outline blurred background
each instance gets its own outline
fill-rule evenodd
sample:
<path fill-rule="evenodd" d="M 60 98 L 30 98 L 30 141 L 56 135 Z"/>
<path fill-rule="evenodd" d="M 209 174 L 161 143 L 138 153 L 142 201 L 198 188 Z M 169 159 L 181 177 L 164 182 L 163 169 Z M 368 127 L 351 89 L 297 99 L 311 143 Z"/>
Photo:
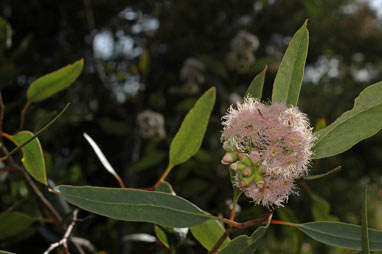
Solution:
<path fill-rule="evenodd" d="M 145 0 L 140 1 L 72 0 L 68 1 L 46 0 L 34 1 L 0 0 L 0 14 L 10 25 L 12 32 L 0 46 L 0 86 L 5 105 L 4 131 L 13 134 L 18 129 L 21 110 L 26 101 L 26 89 L 36 78 L 74 62 L 83 57 L 85 62 L 84 70 L 79 79 L 70 88 L 43 102 L 31 105 L 26 114 L 25 129 L 37 131 L 56 114 L 67 102 L 71 102 L 70 108 L 40 139 L 44 150 L 50 184 L 62 184 L 119 187 L 118 183 L 102 166 L 83 136 L 86 131 L 98 144 L 128 187 L 145 187 L 153 185 L 167 167 L 169 145 L 186 113 L 202 93 L 213 85 L 217 87 L 217 99 L 202 147 L 198 153 L 186 163 L 176 167 L 167 178 L 177 194 L 193 202 L 203 209 L 216 215 L 229 216 L 232 194 L 227 168 L 219 163 L 224 152 L 220 144 L 221 118 L 230 104 L 240 101 L 253 77 L 268 65 L 263 100 L 270 101 L 273 81 L 281 59 L 292 36 L 308 17 L 310 40 L 303 85 L 298 107 L 309 116 L 312 126 L 319 128 L 330 123 L 353 106 L 354 98 L 369 85 L 382 80 L 382 0 L 255 0 L 227 1 L 215 0 L 195 1 Z M 369 226 L 382 230 L 382 134 L 375 136 L 360 143 L 341 155 L 312 162 L 311 174 L 321 174 L 341 164 L 340 172 L 318 180 L 301 182 L 297 195 L 292 195 L 285 208 L 279 209 L 274 218 L 289 221 L 339 220 L 348 223 L 359 224 L 364 185 L 369 182 Z M 173 253 L 156 240 L 153 225 L 145 223 L 130 223 L 113 220 L 81 211 L 74 235 L 91 241 L 98 253 Z M 286 227 L 273 225 L 264 238 L 258 253 L 354 253 L 358 252 L 324 246 Z M 37 203 L 20 177 L 0 170 L 0 210 L 13 209 L 38 217 L 42 216 Z M 51 225 L 42 222 L 17 236 L 0 242 L 0 248 L 20 253 L 41 253 L 63 236 Z M 178 253 L 206 253 L 189 232 L 166 233 Z M 266 212 L 262 207 L 254 207 L 250 200 L 242 197 L 236 220 L 243 221 L 255 218 Z M 70 223 L 70 207 L 40 186 L 65 218 Z M 135 240 L 131 235 L 137 233 L 147 234 Z"/>

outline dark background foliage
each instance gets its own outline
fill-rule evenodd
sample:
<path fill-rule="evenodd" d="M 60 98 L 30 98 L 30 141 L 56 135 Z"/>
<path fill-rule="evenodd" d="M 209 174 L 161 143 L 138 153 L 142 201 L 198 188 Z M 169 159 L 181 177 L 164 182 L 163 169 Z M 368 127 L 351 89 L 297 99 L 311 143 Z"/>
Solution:
<path fill-rule="evenodd" d="M 299 103 L 301 110 L 308 114 L 313 126 L 322 118 L 329 124 L 353 105 L 353 100 L 363 88 L 382 79 L 382 18 L 380 10 L 371 8 L 368 2 L 347 0 L 233 1 L 208 0 L 204 1 L 107 1 L 103 0 L 63 1 L 44 0 L 40 1 L 2 0 L 0 4 L 0 15 L 9 22 L 13 31 L 12 46 L 0 53 L 0 87 L 6 108 L 5 112 L 4 131 L 14 133 L 18 129 L 21 109 L 25 103 L 26 90 L 34 79 L 84 57 L 85 68 L 78 81 L 68 89 L 43 102 L 32 105 L 28 110 L 26 118 L 26 129 L 36 131 L 52 118 L 67 102 L 71 102 L 70 108 L 58 122 L 40 137 L 45 153 L 51 185 L 64 184 L 119 187 L 114 178 L 104 170 L 81 133 L 86 132 L 95 139 L 128 187 L 143 187 L 153 185 L 167 166 L 167 153 L 170 143 L 187 111 L 201 94 L 211 86 L 217 86 L 217 100 L 201 150 L 188 162 L 175 168 L 168 178 L 177 194 L 186 198 L 211 213 L 229 216 L 229 206 L 232 194 L 227 169 L 219 163 L 223 153 L 220 142 L 220 119 L 229 105 L 233 93 L 243 96 L 252 78 L 268 64 L 263 100 L 270 100 L 273 79 L 282 56 L 293 33 L 309 18 L 310 42 L 304 81 Z M 309 187 L 299 189 L 299 195 L 292 196 L 287 206 L 302 223 L 314 220 L 309 190 L 331 203 L 331 214 L 344 222 L 359 224 L 363 184 L 369 182 L 369 226 L 382 230 L 382 165 L 382 135 L 377 135 L 355 146 L 344 154 L 312 163 L 311 174 L 323 173 L 339 165 L 343 167 L 342 171 L 319 180 L 307 182 Z M 140 232 L 154 235 L 151 224 L 121 222 L 82 212 L 74 235 L 90 240 L 100 253 L 169 253 L 161 244 L 124 241 L 126 235 Z M 0 169 L 0 210 L 13 209 L 38 217 L 44 216 L 36 201 L 27 190 L 21 178 Z M 291 243 L 292 235 L 285 227 L 272 226 L 261 247 L 260 253 L 353 253 L 348 251 L 327 247 L 305 238 L 299 249 Z M 7 249 L 19 253 L 41 253 L 62 235 L 52 225 L 40 222 L 32 231 L 21 234 L 19 238 L 0 242 L 0 249 Z M 230 70 L 226 63 L 226 55 L 230 50 L 230 42 L 240 30 L 245 30 L 257 36 L 261 46 L 255 51 L 256 60 L 244 74 Z M 145 109 L 163 114 L 167 136 L 163 139 L 141 137 L 136 116 Z M 205 64 L 195 93 L 189 91 L 180 76 L 183 63 L 191 56 Z M 204 251 L 190 234 L 184 239 L 178 235 L 171 235 L 180 253 L 203 253 Z M 254 218 L 264 213 L 264 209 L 254 205 L 244 197 L 239 203 L 241 208 L 236 220 L 242 221 Z M 57 204 L 64 217 L 70 222 L 70 210 Z M 58 199 L 40 186 L 55 203 Z"/>

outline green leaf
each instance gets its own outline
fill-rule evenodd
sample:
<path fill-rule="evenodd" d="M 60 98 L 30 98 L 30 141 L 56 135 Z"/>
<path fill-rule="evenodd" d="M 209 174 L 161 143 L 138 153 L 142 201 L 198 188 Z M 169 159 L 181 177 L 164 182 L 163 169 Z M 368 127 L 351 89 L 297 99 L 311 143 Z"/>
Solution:
<path fill-rule="evenodd" d="M 160 192 L 162 192 L 170 194 L 175 195 L 175 193 L 171 185 L 166 181 L 162 181 L 155 190 L 155 191 Z"/>
<path fill-rule="evenodd" d="M 296 32 L 291 41 L 283 57 L 276 76 L 273 87 L 272 102 L 277 102 L 284 103 L 288 105 L 297 105 L 298 100 L 302 83 L 303 76 L 306 58 L 307 56 L 309 37 L 309 33 L 307 29 L 307 19 L 302 27 Z"/>
<path fill-rule="evenodd" d="M 311 196 L 313 201 L 312 205 L 312 209 L 313 215 L 315 221 L 339 221 L 339 219 L 337 217 L 330 215 L 330 205 L 327 201 L 315 194 L 312 194 Z"/>
<path fill-rule="evenodd" d="M 364 201 L 362 205 L 362 210 L 361 214 L 362 218 L 362 254 L 370 254 L 370 250 L 368 232 L 368 227 L 367 208 L 367 184 L 365 187 L 364 197 Z"/>
<path fill-rule="evenodd" d="M 350 249 L 361 250 L 362 246 L 361 227 L 357 225 L 349 224 L 338 222 L 327 222 L 313 222 L 302 224 L 295 224 L 298 228 L 313 239 L 328 245 Z M 379 231 L 369 228 L 368 231 L 370 247 L 370 251 L 382 251 L 382 231 Z"/>
<path fill-rule="evenodd" d="M 83 68 L 83 58 L 74 63 L 66 66 L 58 70 L 43 76 L 39 78 L 32 83 L 28 89 L 27 93 L 27 97 L 28 101 L 32 103 L 41 101 L 46 99 L 66 88 L 70 86 L 78 77 L 81 73 Z"/>
<path fill-rule="evenodd" d="M 264 235 L 267 229 L 267 227 L 263 226 L 259 226 L 250 237 L 243 235 L 239 236 L 234 239 L 223 249 L 218 253 L 221 254 L 233 254 L 231 253 L 240 254 L 254 254 L 257 249 L 260 243 L 260 240 Z"/>
<path fill-rule="evenodd" d="M 214 220 L 208 220 L 202 224 L 195 226 L 191 227 L 190 229 L 192 234 L 199 243 L 208 250 L 211 250 L 215 244 L 224 233 L 225 231 L 223 227 L 218 221 Z M 229 244 L 230 240 L 229 238 L 226 238 L 222 245 L 221 245 L 219 249 L 223 248 Z"/>
<path fill-rule="evenodd" d="M 85 186 L 81 187 L 71 186 L 66 186 L 62 185 L 55 188 L 55 192 L 68 202 L 83 209 L 97 214 L 116 219 L 126 221 L 134 221 L 147 222 L 172 227 L 188 227 L 200 224 L 213 217 L 202 210 L 190 202 L 180 197 L 166 193 L 133 189 L 106 188 Z"/>
<path fill-rule="evenodd" d="M 293 253 L 297 254 L 301 254 L 302 238 L 302 234 L 298 229 L 291 227 L 286 227 L 287 233 L 292 238 L 293 248 Z M 299 222 L 293 210 L 290 209 L 286 207 L 281 207 L 276 210 L 278 215 L 279 216 L 281 220 L 295 223 L 299 223 Z"/>
<path fill-rule="evenodd" d="M 44 159 L 41 145 L 37 137 L 31 141 L 23 147 L 21 149 L 23 155 L 22 162 L 25 168 L 30 175 L 36 180 L 46 185 L 47 185 L 46 172 L 45 163 Z M 29 131 L 21 131 L 16 134 L 12 136 L 10 136 L 10 140 L 18 146 L 22 144 L 32 137 L 33 137 L 33 133 Z"/>
<path fill-rule="evenodd" d="M 154 229 L 156 236 L 159 240 L 166 248 L 170 248 L 170 245 L 169 240 L 166 233 L 160 226 L 156 225 L 154 225 Z"/>
<path fill-rule="evenodd" d="M 262 97 L 263 88 L 265 77 L 266 71 L 268 67 L 267 65 L 266 65 L 263 71 L 257 75 L 255 77 L 252 81 L 245 95 L 245 97 L 249 96 L 259 99 L 260 102 Z"/>
<path fill-rule="evenodd" d="M 198 100 L 195 104 L 193 108 L 189 111 L 182 123 L 180 128 L 176 135 L 172 141 L 170 147 L 169 158 L 169 167 L 173 167 L 186 161 L 194 155 L 199 149 L 202 143 L 203 139 L 212 110 L 215 102 L 216 92 L 215 87 L 212 87 L 203 94 Z"/>
<path fill-rule="evenodd" d="M 0 214 L 0 241 L 8 238 L 16 236 L 25 230 L 27 230 L 31 224 L 33 224 L 37 219 L 29 216 L 29 215 L 19 212 L 14 212 L 8 211 Z"/>
<path fill-rule="evenodd" d="M 11 27 L 7 21 L 1 17 L 0 18 L 0 55 L 1 57 L 4 51 L 4 50 L 10 47 L 12 43 L 12 31 Z"/>
<path fill-rule="evenodd" d="M 317 132 L 316 131 L 317 139 L 313 148 L 314 154 L 314 158 L 317 159 L 333 156 L 343 152 L 349 149 L 360 141 L 372 136 L 380 131 L 382 127 L 382 82 L 380 82 L 365 88 L 355 100 L 354 107 L 350 110 L 344 113 L 331 124 L 327 127 Z"/>
<path fill-rule="evenodd" d="M 9 252 L 1 250 L 0 250 L 0 254 L 16 254 L 14 253 Z"/>

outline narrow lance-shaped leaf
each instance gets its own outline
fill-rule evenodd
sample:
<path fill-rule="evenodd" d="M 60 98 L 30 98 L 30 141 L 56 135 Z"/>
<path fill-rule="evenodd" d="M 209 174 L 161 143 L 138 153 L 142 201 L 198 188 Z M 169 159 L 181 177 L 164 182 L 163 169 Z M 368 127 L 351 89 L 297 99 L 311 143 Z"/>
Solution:
<path fill-rule="evenodd" d="M 14 253 L 5 251 L 1 250 L 0 249 L 0 254 L 16 254 Z"/>
<path fill-rule="evenodd" d="M 13 237 L 19 234 L 30 227 L 30 225 L 34 223 L 37 219 L 30 216 L 21 212 L 11 212 L 7 211 L 0 214 L 0 241 L 8 238 Z"/>
<path fill-rule="evenodd" d="M 172 141 L 170 147 L 169 158 L 169 167 L 173 167 L 186 161 L 194 155 L 199 149 L 202 143 L 209 119 L 215 102 L 216 92 L 215 87 L 212 87 L 203 94 L 198 100 L 195 104 L 193 108 L 189 111 L 182 123 L 180 128 L 176 135 Z"/>
<path fill-rule="evenodd" d="M 309 37 L 309 33 L 307 29 L 307 19 L 302 27 L 297 31 L 290 42 L 288 47 L 283 57 L 276 76 L 273 87 L 272 102 L 277 102 L 284 103 L 288 105 L 297 105 L 301 88 L 307 54 L 308 48 Z"/>
<path fill-rule="evenodd" d="M 199 243 L 201 243 L 203 247 L 205 247 L 208 251 L 212 249 L 215 244 L 224 233 L 225 231 L 223 227 L 218 221 L 214 220 L 208 220 L 202 224 L 194 226 L 190 228 L 192 235 L 197 239 Z M 227 237 L 219 249 L 223 248 L 229 244 L 230 240 L 228 237 Z"/>
<path fill-rule="evenodd" d="M 81 73 L 83 68 L 83 58 L 74 63 L 66 66 L 58 70 L 43 76 L 39 78 L 32 83 L 28 89 L 27 93 L 27 97 L 28 101 L 32 103 L 41 101 L 46 99 L 66 88 L 70 86 L 78 77 Z"/>
<path fill-rule="evenodd" d="M 93 149 L 101 163 L 107 171 L 115 177 L 123 189 L 125 186 L 122 180 L 111 165 L 105 156 L 102 151 L 92 138 L 88 135 L 89 134 L 84 133 L 83 134 L 85 138 Z"/>
<path fill-rule="evenodd" d="M 68 202 L 83 209 L 97 214 L 116 219 L 126 221 L 137 221 L 153 223 L 166 226 L 184 228 L 200 224 L 213 217 L 205 212 L 190 202 L 180 197 L 166 193 L 133 189 L 110 188 L 106 188 L 85 186 L 81 187 L 71 186 L 57 186 L 54 191 Z"/>
<path fill-rule="evenodd" d="M 245 97 L 250 96 L 254 98 L 257 98 L 260 102 L 261 100 L 263 91 L 263 87 L 265 78 L 266 71 L 268 67 L 267 65 L 266 65 L 263 71 L 257 75 L 256 76 L 252 81 L 249 86 L 247 91 L 245 95 Z"/>
<path fill-rule="evenodd" d="M 364 201 L 362 205 L 362 210 L 361 214 L 362 218 L 362 254 L 370 254 L 370 250 L 368 232 L 368 226 L 367 207 L 367 184 L 365 187 L 364 197 Z"/>
<path fill-rule="evenodd" d="M 362 250 L 362 238 L 361 227 L 357 225 L 349 224 L 338 222 L 327 222 L 313 222 L 302 224 L 295 224 L 298 228 L 313 239 L 328 245 L 350 249 L 358 250 Z M 369 228 L 368 233 L 370 248 L 371 251 L 382 251 L 382 231 L 379 231 Z"/>
<path fill-rule="evenodd" d="M 23 156 L 21 160 L 27 172 L 36 180 L 46 185 L 47 183 L 46 174 L 45 161 L 44 159 L 41 145 L 37 137 L 31 141 L 23 147 L 21 149 Z M 29 131 L 21 131 L 14 135 L 9 137 L 12 142 L 19 146 L 28 140 L 33 137 L 33 133 Z"/>
<path fill-rule="evenodd" d="M 231 253 L 240 254 L 254 254 L 257 249 L 260 243 L 260 240 L 264 235 L 268 227 L 264 226 L 259 226 L 253 233 L 250 237 L 243 235 L 239 236 L 234 239 L 223 249 L 218 253 L 221 254 L 233 254 Z"/>
<path fill-rule="evenodd" d="M 360 141 L 372 136 L 380 131 L 382 127 L 382 82 L 380 82 L 365 88 L 355 100 L 354 107 L 350 110 L 344 113 L 331 124 L 327 127 L 317 132 L 317 139 L 313 148 L 314 152 L 314 158 L 317 159 L 333 156 L 343 152 L 349 149 Z"/>

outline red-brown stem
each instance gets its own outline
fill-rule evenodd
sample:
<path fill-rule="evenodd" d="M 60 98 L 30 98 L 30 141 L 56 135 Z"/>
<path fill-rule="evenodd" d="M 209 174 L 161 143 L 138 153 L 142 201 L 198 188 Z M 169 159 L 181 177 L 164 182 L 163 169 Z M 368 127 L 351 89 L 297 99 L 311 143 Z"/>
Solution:
<path fill-rule="evenodd" d="M 217 253 L 219 248 L 223 243 L 228 236 L 237 231 L 243 229 L 257 225 L 262 224 L 269 224 L 269 220 L 271 219 L 273 212 L 268 212 L 268 213 L 260 217 L 253 220 L 242 223 L 238 223 L 234 222 L 237 224 L 236 227 L 232 227 L 228 228 L 215 244 L 213 248 L 207 253 L 209 254 L 215 254 Z"/>
<path fill-rule="evenodd" d="M 120 187 L 122 188 L 126 188 L 125 185 L 122 180 L 117 174 L 115 177 L 119 183 Z"/>
<path fill-rule="evenodd" d="M 292 226 L 296 226 L 296 224 L 294 223 L 284 221 L 276 220 L 271 220 L 270 224 L 274 224 L 285 225 Z"/>
<path fill-rule="evenodd" d="M 30 103 L 31 102 L 27 101 L 23 108 L 21 112 L 20 121 L 20 129 L 21 131 L 24 127 L 25 115 L 26 111 L 28 108 L 30 104 Z"/>
<path fill-rule="evenodd" d="M 158 181 L 156 182 L 152 188 L 154 190 L 159 186 L 161 182 L 165 179 L 170 172 L 172 168 L 173 167 L 169 165 Z"/>
<path fill-rule="evenodd" d="M 237 201 L 235 198 L 233 201 L 233 205 L 230 217 L 230 220 L 233 221 L 235 217 L 237 202 Z"/>

